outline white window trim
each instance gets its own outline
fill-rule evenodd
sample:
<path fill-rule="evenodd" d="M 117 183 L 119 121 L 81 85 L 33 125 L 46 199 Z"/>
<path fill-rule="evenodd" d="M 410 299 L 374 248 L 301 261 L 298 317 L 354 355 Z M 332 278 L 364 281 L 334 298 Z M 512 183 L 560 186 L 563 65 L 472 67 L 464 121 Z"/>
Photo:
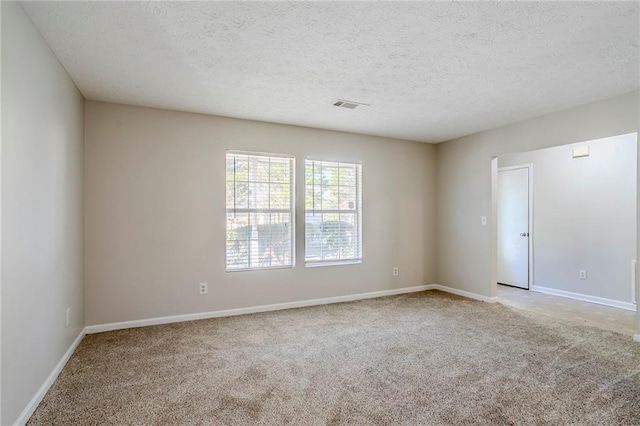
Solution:
<path fill-rule="evenodd" d="M 362 264 L 363 262 L 361 257 L 360 259 L 356 259 L 334 260 L 319 261 L 307 262 L 305 263 L 305 267 L 311 268 L 318 267 L 337 266 Z"/>

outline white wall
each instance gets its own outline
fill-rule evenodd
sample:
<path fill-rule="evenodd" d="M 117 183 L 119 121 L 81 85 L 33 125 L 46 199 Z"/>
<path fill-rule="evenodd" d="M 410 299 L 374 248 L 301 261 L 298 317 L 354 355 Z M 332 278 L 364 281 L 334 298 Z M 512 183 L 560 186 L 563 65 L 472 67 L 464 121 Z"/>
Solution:
<path fill-rule="evenodd" d="M 83 98 L 61 65 L 17 3 L 2 1 L 2 165 L 1 169 L 2 227 L 2 310 L 2 413 L 1 424 L 10 424 L 15 420 L 48 376 L 84 326 L 82 247 L 82 192 Z M 72 307 L 71 326 L 65 327 L 66 307 Z"/>
<path fill-rule="evenodd" d="M 88 325 L 329 297 L 433 283 L 435 276 L 435 147 L 431 145 L 359 135 L 218 117 L 87 101 L 85 112 L 85 225 L 86 309 Z M 225 153 L 226 149 L 292 154 L 296 156 L 297 264 L 293 269 L 225 273 Z M 304 198 L 303 161 L 306 156 L 347 161 L 363 161 L 363 264 L 305 268 L 301 256 L 304 243 Z M 199 282 L 209 282 L 209 293 L 205 297 L 198 294 Z M 392 277 L 392 266 L 400 266 L 400 277 Z"/>
<path fill-rule="evenodd" d="M 636 256 L 636 133 L 516 154 L 500 156 L 498 162 L 500 167 L 533 163 L 533 209 L 534 285 L 569 292 L 608 299 L 621 302 L 632 303 L 632 279 L 631 262 Z M 589 146 L 590 152 L 589 157 L 573 158 L 572 153 L 574 147 Z M 579 279 L 579 270 L 587 270 L 587 280 Z"/>
<path fill-rule="evenodd" d="M 492 282 L 491 248 L 492 222 L 485 226 L 481 225 L 480 216 L 491 217 L 491 160 L 493 156 L 561 145 L 638 131 L 638 90 L 631 93 L 472 135 L 437 145 L 437 283 L 487 296 L 495 296 L 495 286 Z"/>

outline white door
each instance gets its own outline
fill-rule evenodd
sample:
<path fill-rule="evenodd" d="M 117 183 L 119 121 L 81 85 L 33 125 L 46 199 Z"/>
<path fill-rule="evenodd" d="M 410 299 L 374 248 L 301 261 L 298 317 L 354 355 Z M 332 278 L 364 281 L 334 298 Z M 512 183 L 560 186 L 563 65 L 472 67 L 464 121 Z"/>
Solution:
<path fill-rule="evenodd" d="M 497 230 L 498 238 L 497 281 L 502 284 L 529 289 L 529 240 L 530 236 L 529 221 L 529 167 L 522 168 L 513 168 L 498 171 Z"/>

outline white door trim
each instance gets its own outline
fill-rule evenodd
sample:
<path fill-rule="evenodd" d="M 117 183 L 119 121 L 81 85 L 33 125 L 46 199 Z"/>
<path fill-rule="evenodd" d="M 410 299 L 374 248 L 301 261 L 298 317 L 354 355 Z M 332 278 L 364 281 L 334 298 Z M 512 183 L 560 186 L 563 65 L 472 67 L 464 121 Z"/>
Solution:
<path fill-rule="evenodd" d="M 534 259 L 533 238 L 534 234 L 533 219 L 533 205 L 534 201 L 533 194 L 533 163 L 526 163 L 518 165 L 501 167 L 497 169 L 497 177 L 500 172 L 522 169 L 528 169 L 528 226 L 529 230 L 528 245 L 528 290 L 531 290 L 534 285 Z M 497 193 L 496 195 L 496 202 L 497 200 Z"/>

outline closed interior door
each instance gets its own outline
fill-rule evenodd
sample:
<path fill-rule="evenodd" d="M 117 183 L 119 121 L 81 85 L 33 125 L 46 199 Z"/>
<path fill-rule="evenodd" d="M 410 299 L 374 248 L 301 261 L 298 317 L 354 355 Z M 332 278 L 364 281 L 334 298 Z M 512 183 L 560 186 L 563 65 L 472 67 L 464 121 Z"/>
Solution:
<path fill-rule="evenodd" d="M 498 245 L 497 276 L 498 283 L 528 289 L 529 285 L 529 240 L 530 236 L 529 223 L 529 169 L 525 167 L 514 169 L 498 171 L 498 197 L 497 220 Z"/>

